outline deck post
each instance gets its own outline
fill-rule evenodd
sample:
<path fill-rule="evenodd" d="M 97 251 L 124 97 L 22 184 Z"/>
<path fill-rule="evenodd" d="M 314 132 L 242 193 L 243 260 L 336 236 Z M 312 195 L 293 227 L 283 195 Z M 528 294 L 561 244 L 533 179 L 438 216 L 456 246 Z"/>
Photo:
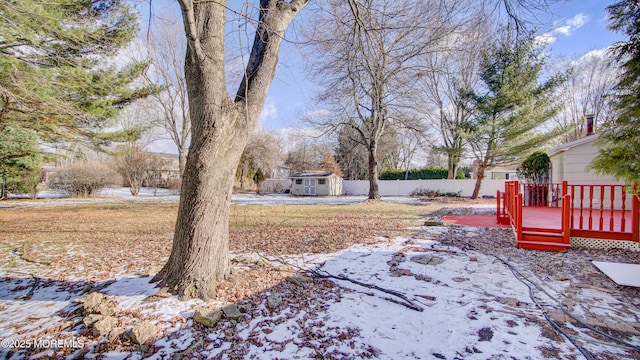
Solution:
<path fill-rule="evenodd" d="M 522 234 L 523 230 L 523 218 L 522 214 L 523 210 L 523 196 L 520 192 L 517 196 L 516 201 L 516 206 L 515 206 L 517 210 L 516 221 L 517 241 L 519 242 L 523 240 Z"/>
<path fill-rule="evenodd" d="M 570 195 L 567 194 L 562 197 L 562 226 L 563 242 L 566 244 L 570 244 L 570 230 L 571 232 L 570 225 L 570 204 L 571 200 Z"/>
<path fill-rule="evenodd" d="M 633 194 L 632 201 L 632 241 L 640 241 L 639 235 L 640 231 L 640 200 L 636 190 L 636 194 Z"/>
<path fill-rule="evenodd" d="M 502 223 L 501 222 L 501 194 L 500 190 L 497 190 L 497 206 L 496 219 L 498 224 Z"/>
<path fill-rule="evenodd" d="M 562 192 L 561 196 L 564 200 L 564 195 L 567 195 L 568 193 L 568 182 L 567 180 L 563 180 L 562 183 Z"/>

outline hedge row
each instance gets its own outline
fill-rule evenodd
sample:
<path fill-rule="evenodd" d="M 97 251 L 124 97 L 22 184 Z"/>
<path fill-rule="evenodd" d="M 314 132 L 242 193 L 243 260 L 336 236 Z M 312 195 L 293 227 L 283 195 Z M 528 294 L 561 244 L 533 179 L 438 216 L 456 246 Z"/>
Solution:
<path fill-rule="evenodd" d="M 438 167 L 426 167 L 422 168 L 410 169 L 407 180 L 417 180 L 440 179 L 447 179 L 448 175 L 448 171 L 446 168 Z M 405 171 L 400 169 L 395 170 L 393 169 L 386 169 L 381 171 L 379 178 L 381 180 L 405 180 Z M 458 168 L 456 175 L 456 179 L 465 179 L 464 169 Z"/>

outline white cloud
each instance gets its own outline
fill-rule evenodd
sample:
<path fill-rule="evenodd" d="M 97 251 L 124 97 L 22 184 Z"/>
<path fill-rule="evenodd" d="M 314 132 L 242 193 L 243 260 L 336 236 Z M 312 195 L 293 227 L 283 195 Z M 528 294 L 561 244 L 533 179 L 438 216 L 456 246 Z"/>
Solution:
<path fill-rule="evenodd" d="M 569 36 L 571 32 L 571 27 L 567 25 L 563 26 L 561 26 L 556 28 L 552 31 L 554 34 L 558 34 L 566 36 Z"/>
<path fill-rule="evenodd" d="M 558 25 L 552 30 L 544 34 L 540 35 L 536 38 L 537 42 L 542 44 L 549 45 L 555 42 L 558 36 L 571 36 L 573 32 L 589 22 L 589 16 L 583 13 L 579 13 L 572 18 L 567 20 L 566 20 L 564 24 Z"/>
<path fill-rule="evenodd" d="M 567 20 L 566 24 L 571 27 L 575 29 L 577 29 L 589 22 L 589 16 L 585 14 L 581 13 L 576 14 L 573 19 L 571 19 Z"/>
<path fill-rule="evenodd" d="M 268 121 L 276 118 L 278 114 L 278 110 L 276 104 L 276 98 L 272 96 L 267 96 L 266 100 L 260 115 L 259 118 L 260 123 L 264 125 Z"/>

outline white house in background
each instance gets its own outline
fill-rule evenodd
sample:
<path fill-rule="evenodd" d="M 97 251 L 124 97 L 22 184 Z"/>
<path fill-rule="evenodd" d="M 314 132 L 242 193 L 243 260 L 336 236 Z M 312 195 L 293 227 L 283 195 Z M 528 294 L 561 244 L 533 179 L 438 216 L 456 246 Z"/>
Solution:
<path fill-rule="evenodd" d="M 549 151 L 548 154 L 552 164 L 552 183 L 560 183 L 565 180 L 574 184 L 623 184 L 611 176 L 598 174 L 593 170 L 588 169 L 589 165 L 599 152 L 599 148 L 596 142 L 600 135 L 598 132 L 584 137 L 561 145 Z"/>
<path fill-rule="evenodd" d="M 509 165 L 495 166 L 489 166 L 485 169 L 484 174 L 484 179 L 493 180 L 518 180 L 517 171 L 518 164 L 507 164 Z M 475 160 L 472 165 L 473 172 L 471 176 L 472 180 L 477 179 L 477 172 L 479 160 Z"/>
<path fill-rule="evenodd" d="M 291 194 L 296 195 L 319 196 L 337 196 L 342 195 L 342 178 L 334 173 L 330 172 L 305 172 L 292 175 L 290 178 L 292 182 L 291 190 Z"/>

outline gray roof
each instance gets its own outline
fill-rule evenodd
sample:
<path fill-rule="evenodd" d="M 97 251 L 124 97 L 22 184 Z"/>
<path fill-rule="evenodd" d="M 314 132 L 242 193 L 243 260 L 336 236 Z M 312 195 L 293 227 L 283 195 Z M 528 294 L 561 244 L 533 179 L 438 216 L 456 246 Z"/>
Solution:
<path fill-rule="evenodd" d="M 316 177 L 314 178 L 323 177 L 328 177 L 333 174 L 335 174 L 332 172 L 306 172 L 302 173 L 298 173 L 294 174 L 289 178 L 307 178 Z"/>

